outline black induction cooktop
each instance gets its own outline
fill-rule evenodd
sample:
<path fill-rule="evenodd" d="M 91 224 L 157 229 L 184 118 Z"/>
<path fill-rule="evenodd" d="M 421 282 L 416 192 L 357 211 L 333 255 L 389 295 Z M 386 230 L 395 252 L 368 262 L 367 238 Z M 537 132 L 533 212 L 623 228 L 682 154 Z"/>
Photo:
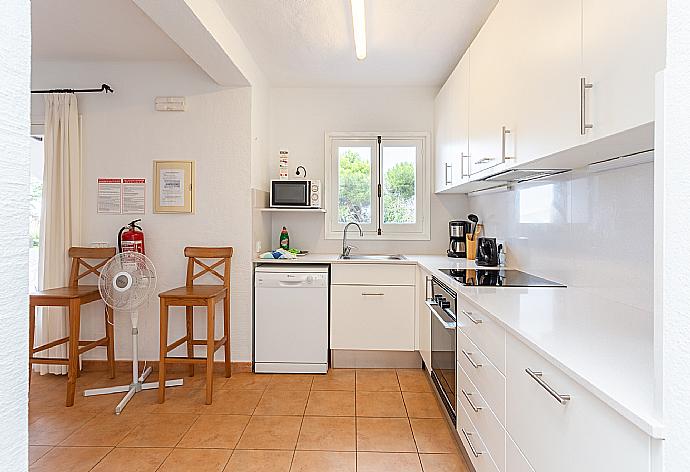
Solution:
<path fill-rule="evenodd" d="M 468 286 L 492 286 L 515 287 L 566 287 L 564 285 L 514 269 L 440 269 L 440 271 L 452 277 L 461 284 Z"/>

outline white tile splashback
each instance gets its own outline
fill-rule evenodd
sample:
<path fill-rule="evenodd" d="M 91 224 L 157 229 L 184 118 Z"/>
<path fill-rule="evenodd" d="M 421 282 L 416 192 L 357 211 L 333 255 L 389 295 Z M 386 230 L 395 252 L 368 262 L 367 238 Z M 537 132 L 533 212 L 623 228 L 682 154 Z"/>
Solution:
<path fill-rule="evenodd" d="M 528 184 L 521 184 L 511 191 L 480 195 L 470 198 L 470 207 L 485 223 L 485 235 L 506 240 L 508 264 L 536 274 L 557 280 L 571 286 L 591 288 L 603 296 L 644 309 L 652 310 L 653 296 L 653 164 L 649 163 L 626 168 L 597 173 L 578 171 Z"/>

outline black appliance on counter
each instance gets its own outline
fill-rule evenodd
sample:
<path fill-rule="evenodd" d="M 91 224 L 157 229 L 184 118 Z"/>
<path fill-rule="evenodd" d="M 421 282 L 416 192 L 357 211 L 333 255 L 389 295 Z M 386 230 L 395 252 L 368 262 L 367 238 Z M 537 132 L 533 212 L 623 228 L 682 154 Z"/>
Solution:
<path fill-rule="evenodd" d="M 467 258 L 466 247 L 466 236 L 469 232 L 471 227 L 471 223 L 467 221 L 456 220 L 449 222 L 449 246 L 447 252 L 448 257 L 459 258 Z"/>
<path fill-rule="evenodd" d="M 475 263 L 479 266 L 494 266 L 498 265 L 498 248 L 495 238 L 480 237 L 477 241 L 477 245 Z"/>
<path fill-rule="evenodd" d="M 463 285 L 472 286 L 491 286 L 514 287 L 566 287 L 564 285 L 514 269 L 440 269 L 440 271 L 448 275 Z"/>
<path fill-rule="evenodd" d="M 431 311 L 431 378 L 436 388 L 453 424 L 456 424 L 456 352 L 457 296 L 455 292 L 433 276 L 430 280 L 430 290 L 427 294 L 426 304 Z"/>

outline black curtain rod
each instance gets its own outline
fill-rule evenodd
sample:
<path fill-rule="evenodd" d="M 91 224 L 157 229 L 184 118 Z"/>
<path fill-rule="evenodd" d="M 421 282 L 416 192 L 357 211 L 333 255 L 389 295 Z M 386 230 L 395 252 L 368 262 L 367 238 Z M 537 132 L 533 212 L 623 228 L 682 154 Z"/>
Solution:
<path fill-rule="evenodd" d="M 32 90 L 31 93 L 34 94 L 57 93 L 100 93 L 98 92 L 113 93 L 114 91 L 110 86 L 106 84 L 102 84 L 100 88 L 84 89 L 61 89 L 39 90 Z"/>

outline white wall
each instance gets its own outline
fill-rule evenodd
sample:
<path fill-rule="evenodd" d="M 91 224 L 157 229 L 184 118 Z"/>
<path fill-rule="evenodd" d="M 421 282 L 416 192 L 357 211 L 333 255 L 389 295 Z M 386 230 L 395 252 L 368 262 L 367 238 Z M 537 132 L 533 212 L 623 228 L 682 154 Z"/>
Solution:
<path fill-rule="evenodd" d="M 662 291 L 663 321 L 663 369 L 664 421 L 666 428 L 666 439 L 664 443 L 664 470 L 670 472 L 690 471 L 690 409 L 687 404 L 690 393 L 690 379 L 687 374 L 690 363 L 690 319 L 688 305 L 690 298 L 690 248 L 686 242 L 690 233 L 690 161 L 687 156 L 690 149 L 690 62 L 690 4 L 685 0 L 668 0 L 668 31 L 667 68 L 665 74 L 664 105 L 663 158 L 658 169 L 661 175 L 659 180 L 660 202 L 663 207 L 663 221 L 661 230 L 663 249 L 663 287 Z"/>
<path fill-rule="evenodd" d="M 84 233 L 81 240 L 86 244 L 103 241 L 114 244 L 119 227 L 140 216 L 128 215 L 104 215 L 96 213 L 97 177 L 145 177 L 147 181 L 147 209 L 142 222 L 146 237 L 146 248 L 158 271 L 158 292 L 184 284 L 186 262 L 182 249 L 189 245 L 232 245 L 235 249 L 232 265 L 232 355 L 234 361 L 249 361 L 251 357 L 251 241 L 250 170 L 251 136 L 250 123 L 251 93 L 249 88 L 224 89 L 216 84 L 192 62 L 182 63 L 35 63 L 32 86 L 41 88 L 93 86 L 107 81 L 115 90 L 113 95 L 91 94 L 78 95 L 83 132 Z M 196 164 L 196 212 L 190 215 L 152 214 L 152 160 L 194 160 Z M 146 308 L 142 310 L 140 325 L 140 352 L 143 359 L 158 360 L 158 297 L 154 295 Z M 131 339 L 129 317 L 124 313 L 116 313 L 116 358 L 127 359 L 131 356 Z M 187 112 L 155 112 L 154 97 L 159 95 L 181 95 L 187 98 Z M 102 334 L 102 308 L 93 306 L 82 319 L 82 338 Z M 171 320 L 171 340 L 183 333 L 183 309 L 176 309 Z M 195 324 L 196 333 L 203 336 L 205 315 L 198 314 Z M 41 120 L 41 101 L 36 99 L 32 113 L 35 120 Z M 103 351 L 93 355 L 104 358 Z M 222 326 L 218 318 L 217 331 Z"/>
<path fill-rule="evenodd" d="M 308 170 L 308 178 L 324 181 L 324 137 L 326 132 L 349 131 L 417 131 L 432 132 L 434 99 L 438 90 L 434 88 L 280 88 L 272 90 L 270 108 L 271 136 L 268 163 L 268 178 L 278 178 L 278 151 L 284 149 L 290 150 L 289 162 L 290 174 L 293 178 L 296 167 L 302 165 Z M 355 241 L 359 252 L 430 253 L 442 253 L 447 249 L 448 239 L 447 224 L 449 220 L 467 216 L 467 197 L 456 195 L 431 195 L 431 241 Z M 278 234 L 283 225 L 287 225 L 291 239 L 291 246 L 320 253 L 337 253 L 342 249 L 341 241 L 324 239 L 324 215 L 310 214 L 280 214 L 272 218 L 271 240 L 274 247 L 278 245 Z"/>
<path fill-rule="evenodd" d="M 555 178 L 517 186 L 514 191 L 480 195 L 469 199 L 470 206 L 484 223 L 486 236 L 506 239 L 508 264 L 570 285 L 591 288 L 602 295 L 651 311 L 653 303 L 653 196 L 654 186 L 653 163 L 592 174 L 582 172 L 566 174 Z"/>
<path fill-rule="evenodd" d="M 3 203 L 0 212 L 3 223 L 0 238 L 0 338 L 0 397 L 0 453 L 2 457 L 2 469 L 8 471 L 25 471 L 28 467 L 28 431 L 27 427 L 28 369 L 28 239 L 30 138 L 29 133 L 29 88 L 31 64 L 30 3 L 25 0 L 11 0 L 3 3 L 3 13 L 0 22 L 0 55 L 3 61 L 0 71 L 0 167 L 0 199 Z"/>

